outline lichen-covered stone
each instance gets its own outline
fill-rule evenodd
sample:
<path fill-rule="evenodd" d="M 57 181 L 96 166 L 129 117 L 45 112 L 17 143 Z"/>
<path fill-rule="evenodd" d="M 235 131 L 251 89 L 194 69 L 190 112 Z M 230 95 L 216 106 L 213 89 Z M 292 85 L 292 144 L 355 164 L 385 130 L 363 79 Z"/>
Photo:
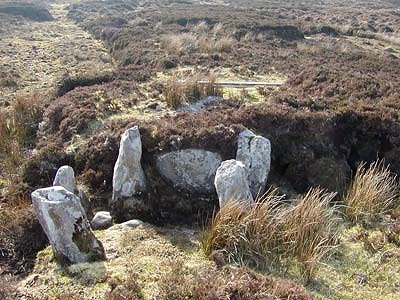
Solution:
<path fill-rule="evenodd" d="M 106 211 L 100 211 L 96 213 L 91 222 L 91 228 L 95 230 L 102 229 L 106 229 L 110 227 L 113 223 L 112 218 L 110 212 Z"/>
<path fill-rule="evenodd" d="M 121 138 L 118 158 L 114 168 L 113 181 L 113 189 L 112 204 L 124 198 L 138 195 L 146 190 L 146 182 L 143 169 L 141 165 L 142 145 L 139 130 L 137 126 L 129 129 L 124 132 Z"/>
<path fill-rule="evenodd" d="M 263 193 L 267 181 L 271 163 L 271 143 L 267 138 L 255 135 L 251 130 L 244 130 L 239 134 L 238 141 L 238 147 L 236 155 L 236 160 L 243 162 L 245 166 L 247 174 L 247 180 L 251 191 L 254 198 Z"/>
<path fill-rule="evenodd" d="M 62 186 L 68 191 L 75 194 L 80 198 L 81 202 L 86 214 L 89 219 L 93 217 L 93 216 L 89 201 L 85 193 L 77 187 L 76 183 L 75 174 L 73 168 L 66 165 L 59 168 L 53 181 L 53 186 Z"/>
<path fill-rule="evenodd" d="M 40 223 L 44 230 L 51 244 L 55 257 L 60 264 L 71 264 L 105 259 L 105 253 L 102 244 L 94 235 L 91 230 L 79 197 L 60 186 L 55 186 L 34 191 L 31 195 L 33 206 Z"/>
<path fill-rule="evenodd" d="M 75 176 L 73 168 L 69 166 L 63 166 L 58 169 L 58 170 L 55 177 L 53 182 L 53 186 L 61 186 L 65 188 L 68 191 L 77 195 L 78 191 L 76 184 Z"/>
<path fill-rule="evenodd" d="M 184 190 L 189 192 L 206 194 L 214 192 L 214 186 L 213 184 L 216 171 L 222 160 L 221 159 L 220 154 L 200 149 L 186 149 L 163 154 L 157 157 L 157 161 L 156 163 L 158 172 L 162 175 L 163 178 L 172 183 L 175 188 Z"/>
<path fill-rule="evenodd" d="M 247 207 L 253 203 L 253 198 L 247 182 L 247 178 L 245 167 L 243 163 L 239 161 L 235 160 L 228 160 L 221 163 L 220 167 L 217 169 L 215 179 L 215 187 L 218 195 L 220 207 L 222 207 L 229 201 L 236 201 L 244 203 Z"/>

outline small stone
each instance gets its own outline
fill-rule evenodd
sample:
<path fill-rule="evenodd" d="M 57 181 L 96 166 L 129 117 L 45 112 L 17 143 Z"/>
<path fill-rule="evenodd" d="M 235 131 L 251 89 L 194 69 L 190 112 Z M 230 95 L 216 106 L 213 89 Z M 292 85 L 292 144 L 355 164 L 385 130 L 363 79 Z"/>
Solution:
<path fill-rule="evenodd" d="M 126 227 L 135 228 L 139 226 L 144 224 L 141 220 L 133 219 L 134 220 L 130 220 L 120 224 L 118 224 L 122 227 Z"/>
<path fill-rule="evenodd" d="M 241 202 L 248 206 L 253 203 L 253 198 L 248 185 L 245 167 L 243 163 L 239 161 L 235 160 L 228 160 L 223 162 L 217 170 L 215 178 L 215 187 L 218 195 L 220 207 L 222 207 L 229 201 L 236 201 Z"/>
<path fill-rule="evenodd" d="M 113 223 L 112 218 L 110 212 L 106 211 L 101 211 L 97 212 L 91 222 L 91 228 L 95 230 L 104 229 L 106 229 L 113 225 L 111 224 Z"/>
<path fill-rule="evenodd" d="M 135 228 L 139 226 L 144 224 L 145 223 L 140 220 L 134 219 L 127 221 L 123 223 L 117 224 L 116 224 L 108 229 L 109 230 L 117 230 L 123 228 Z"/>

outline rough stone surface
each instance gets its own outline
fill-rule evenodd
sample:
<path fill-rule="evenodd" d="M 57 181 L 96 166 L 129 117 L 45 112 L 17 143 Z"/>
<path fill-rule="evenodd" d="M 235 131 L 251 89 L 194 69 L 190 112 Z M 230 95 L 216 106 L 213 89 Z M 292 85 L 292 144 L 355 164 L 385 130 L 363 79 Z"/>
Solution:
<path fill-rule="evenodd" d="M 116 230 L 122 228 L 135 228 L 139 226 L 145 224 L 141 220 L 133 219 L 119 224 L 117 224 L 109 228 L 108 230 Z"/>
<path fill-rule="evenodd" d="M 182 106 L 177 109 L 178 112 L 199 112 L 203 110 L 217 101 L 219 101 L 223 98 L 216 96 L 206 96 L 208 97 L 204 97 L 198 101 L 194 103 L 188 104 Z"/>
<path fill-rule="evenodd" d="M 76 184 L 76 182 L 73 168 L 69 166 L 63 166 L 58 169 L 58 170 L 55 177 L 53 182 L 53 186 L 61 186 L 65 188 L 68 191 L 77 195 L 79 193 Z"/>
<path fill-rule="evenodd" d="M 243 162 L 245 166 L 247 174 L 247 180 L 252 194 L 254 198 L 263 193 L 267 181 L 271 163 L 271 143 L 267 138 L 255 135 L 251 130 L 245 130 L 239 134 L 238 143 L 238 149 L 236 155 L 236 160 Z"/>
<path fill-rule="evenodd" d="M 58 262 L 65 265 L 105 259 L 105 253 L 102 244 L 94 235 L 90 229 L 90 226 L 80 201 L 79 197 L 60 186 L 48 187 L 50 188 L 38 189 L 31 194 L 33 206 L 40 223 L 44 230 L 52 246 L 53 251 Z"/>
<path fill-rule="evenodd" d="M 239 201 L 249 205 L 253 202 L 253 198 L 247 182 L 245 166 L 242 162 L 235 160 L 229 160 L 222 162 L 217 170 L 215 178 L 215 187 L 218 195 L 220 207 L 222 207 L 229 201 Z"/>
<path fill-rule="evenodd" d="M 96 213 L 91 222 L 91 228 L 95 230 L 101 229 L 105 229 L 110 227 L 113 223 L 112 218 L 110 212 L 106 211 L 100 211 Z"/>
<path fill-rule="evenodd" d="M 157 168 L 159 172 L 165 179 L 173 184 L 175 188 L 185 190 L 194 193 L 202 193 L 206 194 L 214 192 L 213 180 L 214 181 L 216 171 L 222 160 L 219 154 L 201 149 L 186 149 L 163 154 L 157 157 Z"/>
<path fill-rule="evenodd" d="M 112 202 L 114 203 L 122 198 L 137 195 L 145 191 L 146 187 L 146 182 L 143 169 L 141 165 L 142 145 L 139 130 L 137 126 L 129 129 L 124 132 L 121 138 L 118 158 L 114 168 L 113 181 L 113 193 Z"/>
<path fill-rule="evenodd" d="M 77 188 L 74 171 L 72 167 L 68 166 L 63 166 L 58 169 L 55 177 L 53 182 L 53 186 L 62 186 L 68 191 L 78 196 L 85 211 L 88 218 L 92 218 L 93 216 L 89 201 L 85 193 L 81 190 Z"/>

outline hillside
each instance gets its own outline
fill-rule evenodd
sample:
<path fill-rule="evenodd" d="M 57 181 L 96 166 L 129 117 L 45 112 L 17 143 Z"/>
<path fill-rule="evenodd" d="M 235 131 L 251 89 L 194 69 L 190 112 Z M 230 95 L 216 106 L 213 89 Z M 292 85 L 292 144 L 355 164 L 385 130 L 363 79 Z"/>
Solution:
<path fill-rule="evenodd" d="M 400 291 L 398 271 L 400 222 L 398 211 L 400 162 L 400 1 L 317 1 L 145 0 L 86 0 L 24 1 L 0 1 L 0 281 L 0 299 L 237 299 L 398 299 Z M 67 198 L 77 196 L 84 210 L 83 221 L 104 248 L 105 262 L 61 265 L 53 240 L 54 260 L 43 218 L 31 192 L 62 185 L 67 191 L 51 190 Z M 96 229 L 90 221 L 100 211 L 110 212 L 111 223 L 116 224 L 135 219 L 145 223 L 136 228 Z M 250 203 L 248 208 L 236 208 L 229 200 Z M 67 189 L 63 176 L 74 182 L 71 190 Z M 69 166 L 68 175 L 62 175 L 62 166 Z M 267 239 L 260 232 L 277 234 Z M 232 210 L 222 209 L 229 204 Z"/>

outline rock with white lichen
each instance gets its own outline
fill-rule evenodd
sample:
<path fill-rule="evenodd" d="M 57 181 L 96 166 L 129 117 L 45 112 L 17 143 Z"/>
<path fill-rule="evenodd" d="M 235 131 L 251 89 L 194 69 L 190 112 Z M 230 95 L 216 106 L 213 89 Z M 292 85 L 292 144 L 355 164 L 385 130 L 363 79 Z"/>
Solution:
<path fill-rule="evenodd" d="M 102 244 L 94 235 L 91 230 L 79 197 L 73 193 L 60 186 L 55 186 L 47 188 L 39 189 L 31 193 L 32 202 L 38 219 L 51 244 L 56 260 L 61 264 L 65 265 L 106 259 L 105 254 Z"/>

